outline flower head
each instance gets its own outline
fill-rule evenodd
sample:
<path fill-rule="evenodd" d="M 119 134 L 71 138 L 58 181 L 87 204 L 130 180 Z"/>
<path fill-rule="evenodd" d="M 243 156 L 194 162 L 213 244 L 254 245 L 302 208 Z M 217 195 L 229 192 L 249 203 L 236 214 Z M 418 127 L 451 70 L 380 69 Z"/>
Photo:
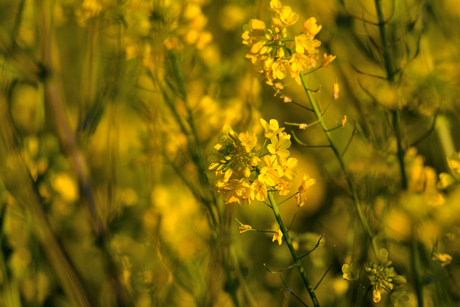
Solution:
<path fill-rule="evenodd" d="M 272 242 L 278 241 L 279 246 L 280 245 L 282 244 L 282 240 L 283 234 L 281 231 L 282 230 L 278 230 L 274 235 L 272 239 Z"/>
<path fill-rule="evenodd" d="M 316 180 L 311 178 L 309 178 L 309 176 L 305 174 L 301 183 L 301 184 L 298 189 L 299 193 L 303 193 L 307 191 L 309 187 L 315 184 L 316 182 Z"/>

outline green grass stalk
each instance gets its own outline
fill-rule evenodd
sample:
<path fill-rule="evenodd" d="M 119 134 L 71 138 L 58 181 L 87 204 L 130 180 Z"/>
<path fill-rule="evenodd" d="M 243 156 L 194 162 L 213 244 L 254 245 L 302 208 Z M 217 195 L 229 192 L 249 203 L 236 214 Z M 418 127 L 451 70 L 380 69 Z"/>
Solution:
<path fill-rule="evenodd" d="M 294 248 L 288 231 L 286 228 L 280 215 L 280 212 L 277 204 L 274 198 L 274 192 L 269 192 L 268 194 L 269 200 L 273 210 L 273 212 L 278 223 L 284 239 L 289 248 L 290 252 L 297 267 L 304 283 L 315 307 L 319 307 L 320 306 L 315 293 L 306 275 L 305 270 Z"/>
<path fill-rule="evenodd" d="M 360 220 L 364 231 L 368 236 L 373 248 L 374 253 L 377 257 L 378 251 L 377 245 L 375 241 L 374 236 L 368 224 L 360 205 L 359 199 L 353 184 L 350 177 L 347 169 L 342 157 L 338 149 L 332 139 L 329 129 L 326 124 L 324 120 L 323 116 L 315 99 L 312 94 L 311 90 L 308 89 L 307 82 L 304 75 L 301 74 L 301 81 L 312 107 L 319 122 L 322 128 L 335 155 L 339 162 L 343 172 L 344 172 L 349 188 L 353 198 L 358 216 Z"/>

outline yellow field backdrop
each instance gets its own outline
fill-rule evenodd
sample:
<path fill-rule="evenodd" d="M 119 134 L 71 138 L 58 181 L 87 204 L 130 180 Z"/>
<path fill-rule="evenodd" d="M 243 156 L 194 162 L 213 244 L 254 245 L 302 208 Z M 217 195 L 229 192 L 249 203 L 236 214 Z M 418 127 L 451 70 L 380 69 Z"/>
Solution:
<path fill-rule="evenodd" d="M 454 307 L 460 305 L 460 5 L 454 0 L 323 0 L 0 0 L 0 307 L 39 306 L 199 306 L 235 307 L 256 306 L 399 306 Z"/>

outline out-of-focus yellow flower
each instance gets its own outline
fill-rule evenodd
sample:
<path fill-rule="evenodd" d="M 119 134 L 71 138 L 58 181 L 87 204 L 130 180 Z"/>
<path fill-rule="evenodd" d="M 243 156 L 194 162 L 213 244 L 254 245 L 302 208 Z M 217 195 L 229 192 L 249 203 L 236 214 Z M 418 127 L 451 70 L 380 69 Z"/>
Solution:
<path fill-rule="evenodd" d="M 379 250 L 377 257 L 379 262 L 375 263 L 369 259 L 368 266 L 364 266 L 364 270 L 368 275 L 368 279 L 373 287 L 373 301 L 377 304 L 381 299 L 381 293 L 393 290 L 395 286 L 398 286 L 407 282 L 405 278 L 399 275 L 394 272 L 394 268 L 389 266 L 393 263 L 388 260 L 388 251 L 383 248 Z"/>
<path fill-rule="evenodd" d="M 381 291 L 384 291 L 382 290 L 384 289 L 380 290 L 376 288 L 378 287 L 374 288 L 373 293 L 373 299 L 374 303 L 376 303 L 380 302 L 381 298 Z"/>
<path fill-rule="evenodd" d="M 339 86 L 337 82 L 333 84 L 333 99 L 335 100 L 339 98 Z"/>
<path fill-rule="evenodd" d="M 305 22 L 302 28 L 302 33 L 306 34 L 312 39 L 317 35 L 322 28 L 322 26 L 316 24 L 317 20 L 313 17 L 312 17 L 305 21 Z"/>
<path fill-rule="evenodd" d="M 409 298 L 407 295 L 404 294 L 407 292 L 398 291 L 394 291 L 390 296 L 390 298 L 392 302 L 395 307 L 398 307 L 400 303 L 408 302 Z"/>
<path fill-rule="evenodd" d="M 308 189 L 308 188 L 316 183 L 316 180 L 312 178 L 308 178 L 310 177 L 306 174 L 305 174 L 301 183 L 301 184 L 298 189 L 299 193 L 305 193 Z"/>
<path fill-rule="evenodd" d="M 302 35 L 295 36 L 295 51 L 298 53 L 302 54 L 306 52 L 307 53 L 311 55 L 319 52 L 316 48 L 320 46 L 321 42 L 318 40 L 314 40 L 310 37 L 304 34 L 300 34 Z"/>
<path fill-rule="evenodd" d="M 279 231 L 278 229 L 277 233 L 275 233 L 272 239 L 272 242 L 278 241 L 279 246 L 280 245 L 282 244 L 282 240 L 283 234 L 280 229 Z"/>
<path fill-rule="evenodd" d="M 438 252 L 435 252 L 433 255 L 432 260 L 436 260 L 441 262 L 441 266 L 446 266 L 450 264 L 453 258 L 448 254 L 442 254 Z"/>
<path fill-rule="evenodd" d="M 244 225 L 242 223 L 239 227 L 240 231 L 240 233 L 242 233 L 252 230 L 252 227 L 249 225 Z"/>
<path fill-rule="evenodd" d="M 356 262 L 352 262 L 349 266 L 349 264 L 345 264 L 342 266 L 343 278 L 350 281 L 354 281 L 358 280 L 359 276 L 359 272 L 357 272 Z"/>
<path fill-rule="evenodd" d="M 346 124 L 347 120 L 347 116 L 345 114 L 341 122 L 342 127 L 343 126 Z"/>
<path fill-rule="evenodd" d="M 336 56 L 328 55 L 325 53 L 323 55 L 322 67 L 327 67 L 329 64 L 335 60 Z"/>
<path fill-rule="evenodd" d="M 58 192 L 66 202 L 72 202 L 76 200 L 78 196 L 78 191 L 76 183 L 68 174 L 64 173 L 62 173 L 55 175 L 51 180 L 51 184 L 54 190 Z"/>
<path fill-rule="evenodd" d="M 296 203 L 297 201 L 297 206 L 300 207 L 304 206 L 305 202 L 306 202 L 306 198 L 303 198 L 302 200 L 300 193 L 299 193 L 295 195 Z"/>
<path fill-rule="evenodd" d="M 296 13 L 292 11 L 291 7 L 287 6 L 283 6 L 280 8 L 275 10 L 277 17 L 272 19 L 272 21 L 275 26 L 282 27 L 289 27 L 293 25 L 298 21 L 299 15 Z"/>
<path fill-rule="evenodd" d="M 80 8 L 76 10 L 76 15 L 78 24 L 83 27 L 88 20 L 93 18 L 99 15 L 103 7 L 99 0 L 84 0 Z"/>
<path fill-rule="evenodd" d="M 305 123 L 303 123 L 299 125 L 299 129 L 304 130 L 309 126 Z"/>

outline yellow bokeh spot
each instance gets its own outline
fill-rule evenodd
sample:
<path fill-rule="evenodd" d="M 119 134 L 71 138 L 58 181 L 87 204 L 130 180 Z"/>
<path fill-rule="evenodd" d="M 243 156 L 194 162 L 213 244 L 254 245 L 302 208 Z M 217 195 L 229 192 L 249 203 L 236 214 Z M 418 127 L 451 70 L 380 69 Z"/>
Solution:
<path fill-rule="evenodd" d="M 68 174 L 64 173 L 62 173 L 55 175 L 51 180 L 51 184 L 54 190 L 60 194 L 63 199 L 67 202 L 72 202 L 76 200 L 78 196 L 78 190 L 77 185 L 73 178 L 71 178 Z"/>

